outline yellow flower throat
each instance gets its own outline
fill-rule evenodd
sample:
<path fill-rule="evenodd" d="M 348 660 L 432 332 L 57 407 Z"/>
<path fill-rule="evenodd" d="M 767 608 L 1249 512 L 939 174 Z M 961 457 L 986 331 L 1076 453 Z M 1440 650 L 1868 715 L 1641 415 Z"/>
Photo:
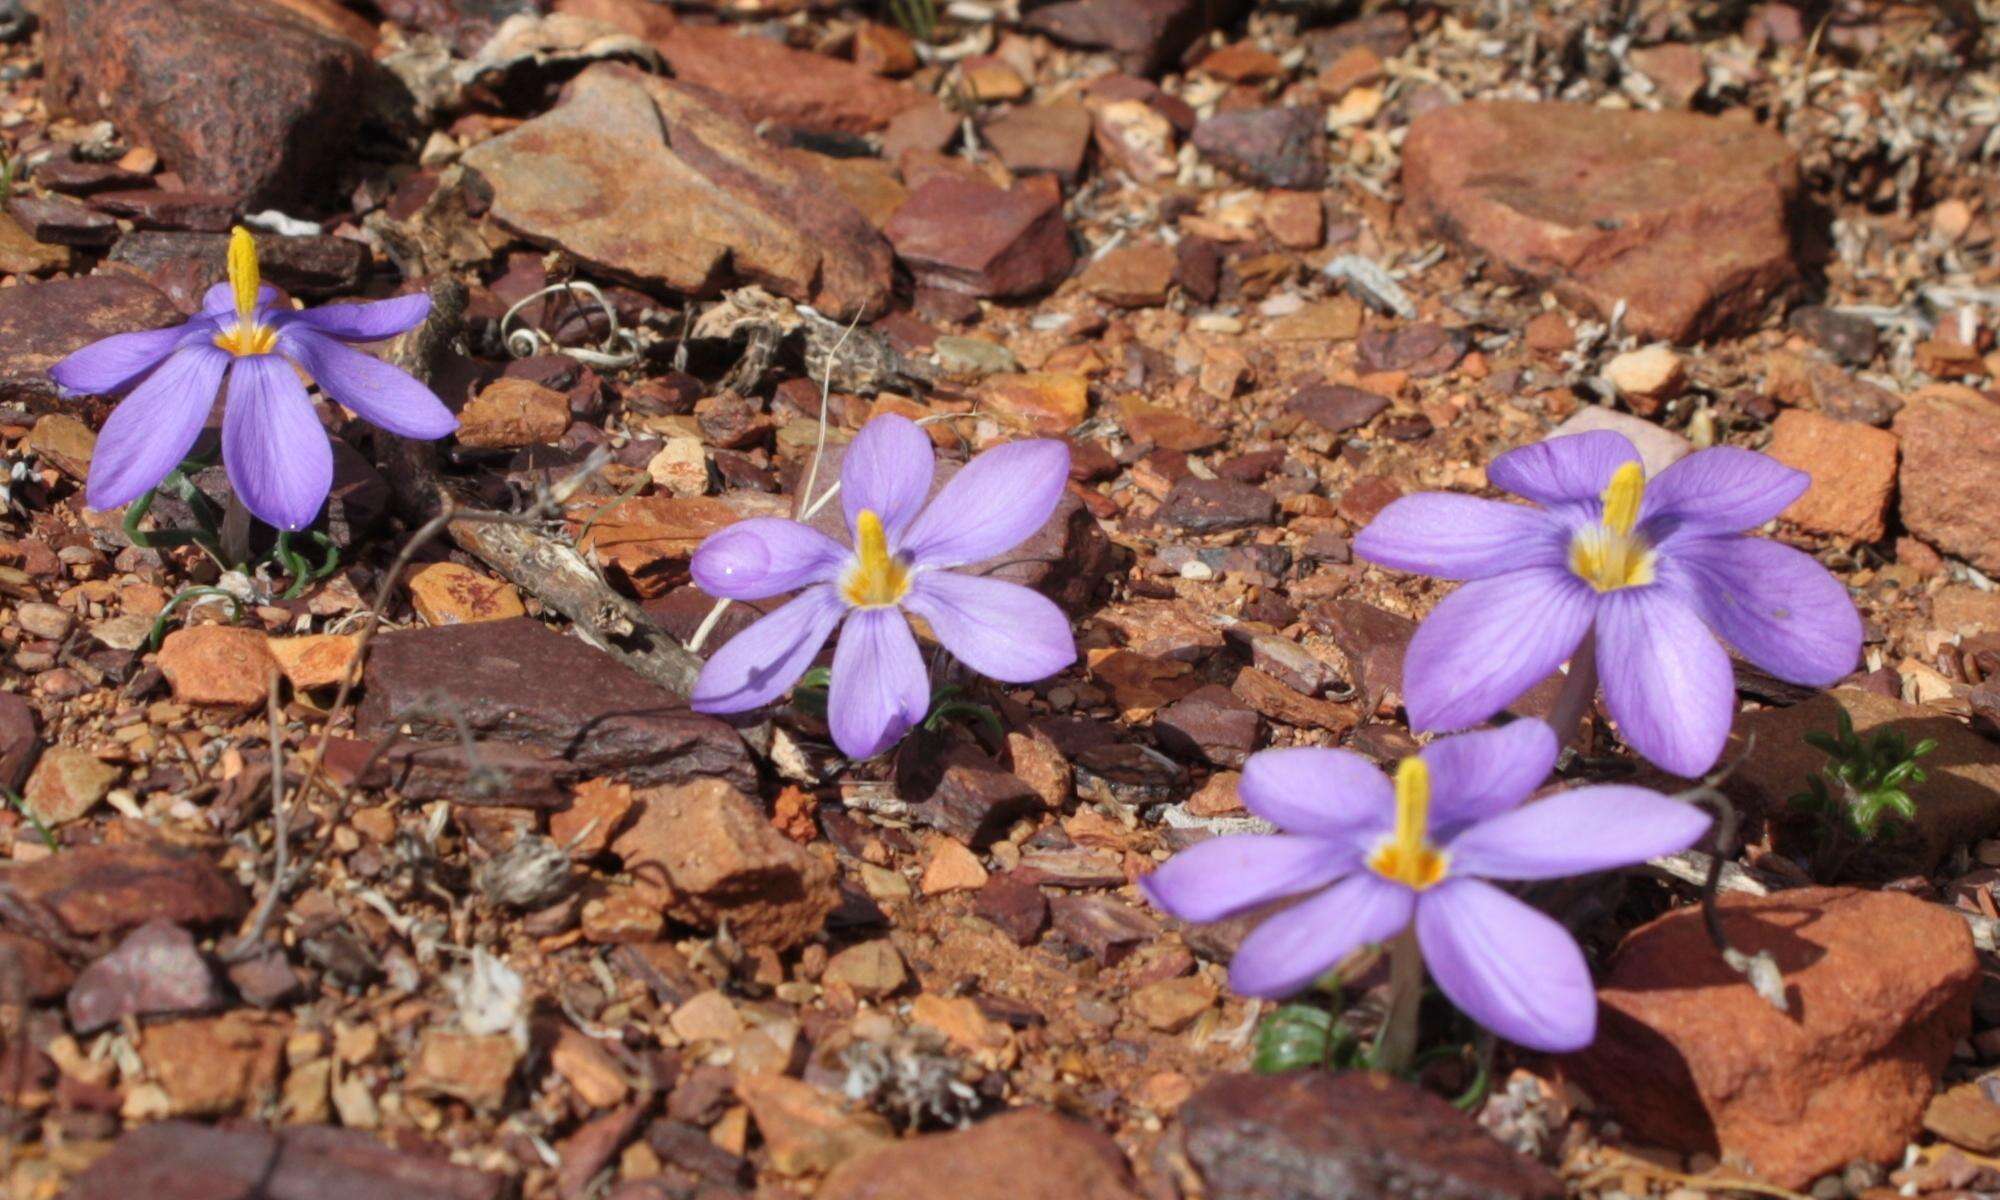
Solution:
<path fill-rule="evenodd" d="M 1401 760 L 1395 777 L 1396 815 L 1393 833 L 1376 847 L 1366 865 L 1382 877 L 1420 891 L 1435 885 L 1445 877 L 1449 858 L 1428 841 L 1428 812 L 1430 801 L 1430 783 L 1427 764 L 1420 758 L 1413 756 Z"/>
<path fill-rule="evenodd" d="M 237 357 L 272 353 L 276 343 L 276 330 L 258 323 L 254 316 L 261 284 L 260 270 L 254 240 L 245 228 L 238 226 L 233 229 L 227 255 L 227 271 L 235 302 L 236 324 L 214 336 L 214 345 Z"/>
<path fill-rule="evenodd" d="M 1600 593 L 1627 587 L 1649 585 L 1655 580 L 1655 552 L 1635 531 L 1645 488 L 1643 469 L 1635 462 L 1620 465 L 1603 494 L 1604 511 L 1600 524 L 1576 532 L 1570 546 L 1570 569 Z"/>
<path fill-rule="evenodd" d="M 909 571 L 889 553 L 883 524 L 878 513 L 864 508 L 856 519 L 856 560 L 841 581 L 840 590 L 847 603 L 858 608 L 882 607 L 897 604 L 909 591 Z"/>

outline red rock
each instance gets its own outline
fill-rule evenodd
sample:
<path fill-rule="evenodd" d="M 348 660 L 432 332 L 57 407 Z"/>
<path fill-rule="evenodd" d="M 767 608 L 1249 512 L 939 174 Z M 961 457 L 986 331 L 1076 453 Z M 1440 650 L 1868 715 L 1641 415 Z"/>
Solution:
<path fill-rule="evenodd" d="M 636 813 L 610 847 L 641 885 L 663 891 L 670 897 L 666 910 L 676 918 L 709 930 L 726 921 L 733 935 L 744 944 L 786 950 L 817 934 L 837 899 L 829 866 L 785 837 L 736 789 L 717 780 L 635 793 Z"/>
<path fill-rule="evenodd" d="M 853 55 L 856 66 L 873 74 L 889 76 L 907 75 L 917 69 L 919 61 L 912 38 L 901 29 L 871 21 L 860 24 L 855 31 Z"/>
<path fill-rule="evenodd" d="M 1065 183 L 1074 183 L 1080 174 L 1092 131 L 1091 113 L 1081 105 L 1068 102 L 1012 108 L 981 125 L 980 133 L 1005 165 L 1018 176 L 1042 172 L 1053 173 Z"/>
<path fill-rule="evenodd" d="M 656 42 L 668 36 L 678 22 L 671 6 L 648 0 L 556 0 L 552 12 L 593 20 L 645 41 Z"/>
<path fill-rule="evenodd" d="M 186 317 L 156 288 L 120 272 L 35 283 L 0 290 L 0 342 L 7 350 L 0 362 L 0 401 L 23 402 L 36 412 L 49 411 L 61 402 L 47 370 L 76 349 L 118 333 L 158 328 L 183 322 Z"/>
<path fill-rule="evenodd" d="M 1597 1041 L 1566 1061 L 1566 1068 L 1621 1121 L 1634 1140 L 1744 1162 L 1770 1183 L 1797 1189 L 1853 1160 L 1896 1161 L 1914 1135 L 1955 1042 L 1968 1034 L 1980 969 L 1965 922 L 1941 906 L 1897 893 L 1811 887 L 1761 897 L 1725 896 L 1720 905 L 1729 942 L 1745 953 L 1771 952 L 1784 974 L 1791 1012 L 1779 1013 L 1721 960 L 1693 906 L 1669 914 L 1627 935 L 1600 990 L 1601 1015 Z"/>
<path fill-rule="evenodd" d="M 1630 56 L 1633 65 L 1658 87 L 1675 107 L 1687 108 L 1706 84 L 1706 73 L 1700 49 L 1685 43 L 1671 43 L 1657 46 L 1632 49 Z"/>
<path fill-rule="evenodd" d="M 1109 304 L 1130 308 L 1155 307 L 1165 303 L 1178 263 L 1173 249 L 1159 243 L 1140 243 L 1120 247 L 1095 260 L 1081 274 L 1080 285 Z"/>
<path fill-rule="evenodd" d="M 1624 329 L 1641 338 L 1686 341 L 1745 326 L 1797 279 L 1786 218 L 1800 187 L 1795 153 L 1781 137 L 1754 124 L 1678 112 L 1644 112 L 1565 104 L 1482 101 L 1441 108 L 1413 120 L 1404 149 L 1404 184 L 1412 210 L 1467 247 L 1524 276 L 1550 282 L 1565 301 L 1607 316 L 1619 299 L 1627 302 Z"/>
<path fill-rule="evenodd" d="M 699 90 L 613 64 L 598 64 L 572 80 L 559 107 L 467 152 L 465 162 L 493 186 L 492 217 L 525 237 L 555 245 L 608 272 L 698 295 L 713 294 L 734 276 L 845 317 L 878 310 L 887 300 L 892 265 L 888 247 L 872 226 L 804 156 L 772 148 L 745 122 L 712 106 Z"/>
<path fill-rule="evenodd" d="M 130 266 L 157 284 L 184 308 L 192 311 L 210 286 L 226 278 L 228 235 L 166 230 L 137 230 L 122 237 L 110 254 L 111 261 Z M 310 297 L 350 294 L 357 289 L 371 262 L 368 248 L 357 240 L 332 235 L 295 237 L 261 234 L 257 239 L 261 272 L 266 282 L 295 295 Z"/>
<path fill-rule="evenodd" d="M 79 819 L 95 807 L 121 775 L 121 769 L 82 749 L 58 746 L 44 752 L 28 780 L 23 796 L 28 812 L 46 825 L 54 827 Z"/>
<path fill-rule="evenodd" d="M 1255 83 L 1280 78 L 1285 74 L 1285 69 L 1277 56 L 1248 42 L 1236 42 L 1212 51 L 1200 60 L 1199 69 L 1206 73 L 1234 83 Z"/>
<path fill-rule="evenodd" d="M 897 255 L 924 286 L 986 297 L 1019 297 L 1047 291 L 1067 276 L 1075 260 L 1062 214 L 1060 188 L 1047 177 L 1032 177 L 1006 189 L 941 175 L 915 189 L 884 230 Z"/>
<path fill-rule="evenodd" d="M 369 64 L 361 47 L 283 9 L 224 0 L 156 0 L 142 5 L 116 0 L 71 0 L 47 12 L 45 99 L 53 111 L 88 119 L 110 118 L 122 131 L 151 147 L 194 190 L 222 193 L 258 205 L 301 200 L 319 193 L 347 153 L 360 113 L 361 76 Z"/>
<path fill-rule="evenodd" d="M 828 1177 L 817 1194 L 820 1200 L 935 1200 L 941 1181 L 948 1180 L 954 1200 L 1137 1200 L 1125 1163 L 1115 1144 L 1098 1131 L 1043 1110 L 1023 1109 L 999 1115 L 962 1131 L 926 1135 L 873 1149 L 842 1162 Z"/>
<path fill-rule="evenodd" d="M 1111 51 L 1127 70 L 1148 75 L 1177 60 L 1183 51 L 1208 29 L 1227 27 L 1238 6 L 1230 2 L 1208 7 L 1190 0 L 1064 0 L 1036 8 L 1026 15 L 1025 26 L 1063 42 Z"/>
<path fill-rule="evenodd" d="M 1160 512 L 1161 521 L 1188 532 L 1209 533 L 1271 525 L 1277 514 L 1276 501 L 1270 494 L 1254 486 L 1227 479 L 1204 479 L 1191 475 L 1175 484 Z"/>
<path fill-rule="evenodd" d="M 86 967 L 68 993 L 67 1008 L 72 1028 L 79 1034 L 92 1033 L 131 1016 L 208 1012 L 225 1007 L 228 1002 L 218 981 L 187 931 L 167 920 L 153 920 L 130 933 L 116 949 Z"/>
<path fill-rule="evenodd" d="M 93 205 L 115 215 L 131 219 L 137 228 L 220 233 L 229 233 L 237 217 L 238 205 L 231 196 L 209 193 L 140 189 L 101 192 L 92 198 Z"/>
<path fill-rule="evenodd" d="M 513 1192 L 512 1180 L 451 1164 L 443 1154 L 412 1153 L 391 1148 L 372 1132 L 322 1127 L 289 1129 L 277 1134 L 255 1127 L 218 1128 L 193 1122 L 171 1121 L 132 1128 L 80 1174 L 67 1194 L 68 1200 L 129 1200 L 137 1195 L 160 1200 L 207 1200 L 214 1197 L 266 1197 L 270 1200 L 303 1200 L 307 1197 L 393 1197 L 397 1200 L 499 1200 Z"/>
<path fill-rule="evenodd" d="M 201 625 L 176 630 L 168 635 L 159 651 L 158 665 L 173 689 L 175 698 L 189 704 L 244 708 L 266 703 L 269 678 L 278 673 L 277 663 L 267 650 L 265 634 L 255 629 L 216 625 Z"/>
<path fill-rule="evenodd" d="M 108 246 L 118 235 L 117 222 L 110 216 L 69 197 L 51 194 L 40 196 L 16 196 L 8 198 L 5 208 L 12 221 L 37 243 L 65 246 L 94 247 Z"/>
<path fill-rule="evenodd" d="M 35 711 L 25 698 L 14 692 L 0 692 L 0 788 L 18 791 L 23 787 L 37 761 L 41 746 Z"/>
<path fill-rule="evenodd" d="M 1960 385 L 1936 385 L 1912 395 L 1893 423 L 1901 442 L 1900 511 L 1908 530 L 1942 551 L 1964 558 L 1985 572 L 2000 572 L 2000 476 L 1992 467 L 2000 458 L 2000 404 Z"/>
<path fill-rule="evenodd" d="M 1286 411 L 1303 417 L 1331 433 L 1340 434 L 1363 426 L 1389 407 L 1390 402 L 1386 397 L 1351 386 L 1319 383 L 1300 388 L 1286 405 Z"/>
<path fill-rule="evenodd" d="M 143 841 L 69 848 L 38 862 L 21 865 L 0 865 L 0 888 L 53 914 L 67 933 L 80 937 L 124 932 L 157 917 L 183 926 L 221 924 L 239 919 L 248 911 L 247 899 L 237 885 L 201 853 Z"/>
<path fill-rule="evenodd" d="M 484 388 L 461 409 L 457 440 L 464 445 L 483 448 L 520 448 L 532 445 L 551 444 L 559 440 L 570 423 L 570 405 L 567 395 L 524 378 L 501 378 Z"/>
<path fill-rule="evenodd" d="M 873 132 L 884 128 L 893 117 L 924 102 L 925 97 L 914 89 L 887 81 L 857 66 L 830 57 L 792 49 L 766 37 L 738 34 L 724 27 L 681 24 L 655 43 L 677 78 L 730 98 L 754 120 L 769 120 L 795 127 L 853 133 Z"/>
<path fill-rule="evenodd" d="M 1219 113 L 1201 122 L 1194 131 L 1193 144 L 1204 155 L 1244 181 L 1268 187 L 1301 190 L 1317 188 L 1324 182 L 1326 169 L 1324 132 L 1318 110 L 1298 107 L 1281 107 Z"/>
<path fill-rule="evenodd" d="M 1773 439 L 1766 452 L 1779 461 L 1811 475 L 1814 483 L 1781 517 L 1805 529 L 1862 542 L 1874 542 L 1885 536 L 1887 511 L 1896 479 L 1898 440 L 1892 433 L 1792 408 L 1781 413 L 1773 426 Z"/>

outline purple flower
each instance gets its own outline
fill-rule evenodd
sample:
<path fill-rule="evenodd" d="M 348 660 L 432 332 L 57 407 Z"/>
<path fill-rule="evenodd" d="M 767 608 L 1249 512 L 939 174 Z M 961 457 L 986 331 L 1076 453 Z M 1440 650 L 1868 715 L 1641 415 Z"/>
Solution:
<path fill-rule="evenodd" d="M 1355 552 L 1381 565 L 1468 582 L 1437 605 L 1412 640 L 1404 667 L 1405 704 L 1415 730 L 1457 730 L 1483 722 L 1549 675 L 1592 636 L 1607 708 L 1632 748 L 1666 770 L 1691 778 L 1707 770 L 1721 753 L 1737 705 L 1731 665 L 1718 636 L 1751 662 L 1782 679 L 1810 686 L 1829 686 L 1856 667 L 1861 639 L 1860 619 L 1843 586 L 1806 553 L 1743 533 L 1773 518 L 1805 491 L 1811 478 L 1761 454 L 1724 446 L 1693 453 L 1647 482 L 1634 445 L 1617 432 L 1597 431 L 1561 437 L 1504 453 L 1487 468 L 1490 482 L 1541 507 L 1530 507 L 1448 493 L 1419 494 L 1394 501 L 1356 538 Z"/>
<path fill-rule="evenodd" d="M 1561 924 L 1483 880 L 1544 880 L 1604 870 L 1684 849 L 1701 836 L 1710 819 L 1695 807 L 1634 786 L 1589 786 L 1521 805 L 1547 776 L 1559 751 L 1553 732 L 1539 721 L 1521 719 L 1502 728 L 1440 739 L 1400 763 L 1393 783 L 1363 757 L 1341 750 L 1301 748 L 1262 751 L 1247 762 L 1238 790 L 1248 809 L 1285 832 L 1215 838 L 1185 849 L 1140 882 L 1153 903 L 1185 921 L 1215 921 L 1291 896 L 1306 898 L 1262 921 L 1243 941 L 1230 967 L 1231 987 L 1243 994 L 1276 999 L 1300 991 L 1363 944 L 1388 942 L 1413 925 L 1423 957 L 1440 988 L 1462 1011 L 1500 1036 L 1534 1049 L 1561 1053 L 1586 1046 L 1595 1034 L 1596 1000 L 1582 952 Z"/>
<path fill-rule="evenodd" d="M 1003 445 L 976 456 L 926 505 L 935 467 L 929 437 L 900 415 L 873 418 L 851 443 L 842 464 L 841 493 L 852 549 L 799 522 L 762 517 L 733 524 L 706 539 L 691 560 L 693 580 L 712 596 L 754 601 L 797 590 L 798 595 L 739 634 L 709 659 L 690 698 L 700 712 L 729 713 L 756 708 L 779 698 L 802 675 L 836 627 L 847 621 L 833 660 L 827 716 L 836 745 L 851 758 L 867 758 L 887 748 L 925 715 L 931 702 L 927 671 L 902 609 L 921 617 L 944 647 L 979 673 L 1010 684 L 1043 679 L 1075 661 L 1069 621 L 1052 601 L 1022 585 L 946 570 L 999 555 L 1023 542 L 1047 522 L 1065 490 L 1070 452 L 1060 440 L 1031 440 Z"/>
<path fill-rule="evenodd" d="M 208 290 L 200 313 L 181 326 L 112 336 L 74 352 L 49 370 L 66 392 L 112 395 L 130 391 L 100 432 L 86 485 L 86 501 L 92 509 L 116 509 L 158 485 L 191 451 L 226 378 L 229 392 L 222 427 L 223 457 L 233 489 L 252 514 L 279 529 L 297 530 L 311 523 L 324 503 L 332 480 L 332 447 L 295 368 L 305 370 L 325 394 L 390 432 L 413 438 L 440 438 L 457 428 L 455 417 L 431 391 L 398 369 L 347 345 L 386 339 L 421 324 L 429 311 L 429 297 L 419 294 L 373 303 L 328 306 L 311 312 L 279 308 L 276 289 L 261 287 L 255 245 L 246 229 L 235 229 L 228 252 L 229 281 Z"/>

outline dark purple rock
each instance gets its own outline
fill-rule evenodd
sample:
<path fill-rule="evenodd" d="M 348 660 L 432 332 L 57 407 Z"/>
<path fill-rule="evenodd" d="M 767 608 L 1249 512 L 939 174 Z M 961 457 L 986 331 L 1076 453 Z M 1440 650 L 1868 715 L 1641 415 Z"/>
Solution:
<path fill-rule="evenodd" d="M 114 163 L 88 162 L 69 159 L 55 158 L 40 163 L 33 170 L 33 180 L 47 190 L 73 195 L 85 195 L 110 189 L 124 189 L 144 187 L 152 183 L 149 175 L 122 167 Z"/>
<path fill-rule="evenodd" d="M 260 270 L 265 282 L 299 297 L 349 295 L 359 287 L 369 266 L 369 248 L 355 240 L 334 236 L 281 236 L 261 234 L 257 237 Z M 166 287 L 191 308 L 211 285 L 226 280 L 227 234 L 157 230 L 139 230 L 122 237 L 110 253 L 110 260 L 130 266 Z"/>
<path fill-rule="evenodd" d="M 1074 253 L 1063 217 L 1060 186 L 1049 176 L 1032 176 L 1007 189 L 955 176 L 938 176 L 917 187 L 884 227 L 883 233 L 920 286 L 980 297 L 1020 297 L 1047 291 L 1062 281 L 1074 265 Z"/>
<path fill-rule="evenodd" d="M 1000 929 L 1017 943 L 1024 946 L 1035 942 L 1049 921 L 1049 905 L 1046 896 L 1035 883 L 1021 878 L 1018 872 L 1004 872 L 991 876 L 975 897 L 974 913 Z"/>
<path fill-rule="evenodd" d="M 112 1025 L 129 1016 L 210 1012 L 225 1007 L 226 999 L 213 971 L 186 930 L 168 921 L 153 919 L 130 933 L 112 952 L 94 961 L 80 974 L 68 994 L 67 1007 L 72 1028 L 79 1034 L 89 1034 Z"/>
<path fill-rule="evenodd" d="M 1115 965 L 1139 945 L 1157 938 L 1162 930 L 1160 923 L 1144 911 L 1124 902 L 1101 896 L 1061 895 L 1051 900 L 1052 930 L 1069 942 L 1085 949 L 1105 965 Z"/>
<path fill-rule="evenodd" d="M 1865 366 L 1872 362 L 1879 350 L 1880 336 L 1876 325 L 1865 317 L 1840 313 L 1824 306 L 1810 305 L 1798 308 L 1789 315 L 1787 323 L 1791 329 L 1808 337 L 1840 363 L 1851 366 Z"/>
<path fill-rule="evenodd" d="M 1240 767 L 1257 748 L 1262 734 L 1262 717 L 1225 687 L 1209 683 L 1157 712 L 1152 725 L 1159 744 L 1170 753 L 1224 767 Z"/>
<path fill-rule="evenodd" d="M 1185 1157 L 1201 1177 L 1211 1200 L 1375 1200 L 1380 1197 L 1424 1197 L 1428 1200 L 1555 1200 L 1565 1194 L 1561 1182 L 1541 1165 L 1502 1146 L 1469 1117 L 1420 1087 L 1378 1073 L 1301 1070 L 1274 1076 L 1244 1074 L 1219 1076 L 1188 1100 L 1179 1112 Z"/>
<path fill-rule="evenodd" d="M 1405 371 L 1415 378 L 1431 377 L 1447 371 L 1461 360 L 1470 346 L 1469 336 L 1463 329 L 1447 329 L 1429 322 L 1390 330 L 1370 330 L 1357 338 L 1357 367 L 1364 371 Z"/>
<path fill-rule="evenodd" d="M 1351 682 L 1366 695 L 1370 709 L 1390 692 L 1400 693 L 1402 685 L 1402 662 L 1416 628 L 1416 622 L 1359 600 L 1336 599 L 1312 606 L 1306 617 L 1315 629 L 1331 637 L 1347 658 Z"/>
<path fill-rule="evenodd" d="M 514 1190 L 506 1178 L 454 1165 L 442 1155 L 415 1154 L 391 1148 L 373 1134 L 324 1126 L 289 1129 L 276 1133 L 254 1126 L 215 1128 L 185 1120 L 143 1125 L 127 1132 L 74 1181 L 65 1200 L 337 1200 L 502 1200 Z"/>
<path fill-rule="evenodd" d="M 1221 112 L 1199 123 L 1193 135 L 1193 144 L 1200 153 L 1245 182 L 1267 187 L 1306 190 L 1320 187 L 1326 179 L 1325 135 L 1318 111 L 1294 106 Z"/>
<path fill-rule="evenodd" d="M 114 218 L 70 197 L 54 194 L 39 196 L 13 196 L 6 201 L 7 212 L 36 241 L 50 244 L 84 247 L 108 246 L 117 237 L 118 227 Z"/>
<path fill-rule="evenodd" d="M 129 219 L 140 229 L 228 233 L 236 220 L 238 207 L 234 199 L 225 195 L 152 189 L 104 191 L 92 198 L 93 207 Z"/>
<path fill-rule="evenodd" d="M 1066 0 L 1034 9 L 1025 19 L 1026 26 L 1061 42 L 1110 51 L 1127 70 L 1140 74 L 1151 74 L 1172 64 L 1207 29 L 1228 24 L 1238 6 L 1230 1 L 1205 6 L 1195 0 Z"/>
<path fill-rule="evenodd" d="M 1299 388 L 1287 405 L 1287 411 L 1307 419 L 1332 433 L 1340 434 L 1363 426 L 1390 406 L 1388 398 L 1352 386 L 1318 383 Z"/>
<path fill-rule="evenodd" d="M 14 692 L 0 692 L 0 787 L 19 794 L 40 753 L 41 746 L 34 709 L 25 698 Z"/>
<path fill-rule="evenodd" d="M 1161 520 L 1173 526 L 1192 533 L 1211 533 L 1271 525 L 1277 517 L 1277 502 L 1271 495 L 1254 486 L 1224 478 L 1208 479 L 1188 476 L 1175 484 L 1160 511 Z"/>
<path fill-rule="evenodd" d="M 1047 803 L 1027 783 L 978 750 L 968 746 L 954 746 L 940 757 L 921 737 L 907 740 L 897 757 L 897 779 L 913 820 L 979 848 L 1003 836 L 1021 818 L 1042 811 Z"/>

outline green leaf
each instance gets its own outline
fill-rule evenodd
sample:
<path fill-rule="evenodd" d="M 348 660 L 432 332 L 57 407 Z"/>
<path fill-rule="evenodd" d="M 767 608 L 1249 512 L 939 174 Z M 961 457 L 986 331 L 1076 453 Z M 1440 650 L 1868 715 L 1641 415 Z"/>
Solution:
<path fill-rule="evenodd" d="M 1330 1011 L 1311 1004 L 1295 1003 L 1281 1006 L 1262 1020 L 1257 1030 L 1251 1068 L 1262 1075 L 1323 1066 L 1329 1061 L 1338 1041 L 1338 1021 Z"/>

